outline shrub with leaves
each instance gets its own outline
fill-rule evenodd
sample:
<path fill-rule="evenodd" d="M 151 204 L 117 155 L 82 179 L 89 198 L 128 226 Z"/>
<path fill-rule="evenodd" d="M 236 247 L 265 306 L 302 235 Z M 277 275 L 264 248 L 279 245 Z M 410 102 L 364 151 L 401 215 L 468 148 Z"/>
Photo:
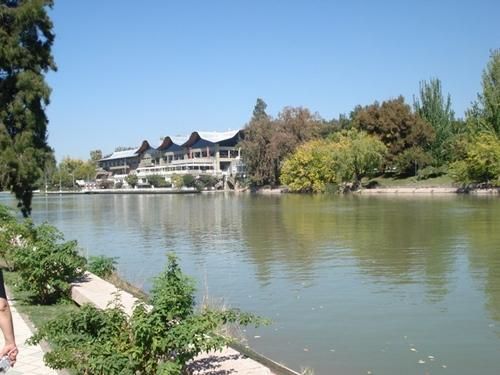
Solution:
<path fill-rule="evenodd" d="M 500 186 L 500 140 L 495 134 L 483 132 L 473 136 L 466 145 L 465 150 L 466 154 L 463 160 L 458 160 L 450 165 L 450 174 L 455 181 L 461 183 L 466 184 L 483 183 L 490 184 L 494 186 Z"/>
<path fill-rule="evenodd" d="M 230 340 L 216 334 L 218 328 L 227 323 L 237 323 L 243 325 L 263 323 L 262 319 L 235 309 L 220 311 L 216 311 L 205 308 L 197 312 L 194 307 L 194 282 L 182 273 L 174 256 L 169 256 L 167 268 L 155 279 L 150 301 L 151 307 L 141 303 L 137 304 L 131 317 L 127 317 L 117 302 L 114 306 L 106 310 L 100 310 L 88 305 L 81 308 L 78 312 L 61 316 L 42 327 L 30 340 L 34 345 L 44 339 L 51 341 L 54 350 L 45 355 L 46 364 L 55 369 L 68 369 L 79 375 L 91 374 L 96 375 L 147 375 L 151 374 L 176 375 L 181 374 L 188 362 L 201 352 L 222 348 Z"/>
<path fill-rule="evenodd" d="M 100 277 L 104 278 L 109 276 L 116 271 L 116 257 L 109 257 L 102 255 L 97 256 L 90 256 L 88 261 L 87 270 Z"/>
<path fill-rule="evenodd" d="M 44 304 L 52 302 L 65 295 L 69 294 L 71 282 L 83 275 L 86 259 L 78 254 L 76 241 L 70 241 L 64 242 L 64 236 L 54 227 L 46 223 L 31 229 L 30 237 L 20 246 L 11 253 L 14 268 L 18 271 L 21 278 L 20 289 L 31 292 L 33 301 Z"/>
<path fill-rule="evenodd" d="M 171 176 L 171 180 L 172 186 L 178 189 L 180 189 L 184 184 L 183 177 L 182 175 L 174 174 Z"/>
<path fill-rule="evenodd" d="M 195 182 L 195 178 L 193 175 L 189 174 L 184 174 L 182 177 L 183 181 L 183 185 L 186 187 L 193 187 Z"/>
<path fill-rule="evenodd" d="M 10 259 L 12 253 L 17 249 L 24 246 L 31 230 L 31 221 L 28 220 L 23 223 L 18 222 L 10 209 L 4 206 L 0 205 L 0 256 L 7 266 L 7 267 L 12 268 L 11 260 Z"/>

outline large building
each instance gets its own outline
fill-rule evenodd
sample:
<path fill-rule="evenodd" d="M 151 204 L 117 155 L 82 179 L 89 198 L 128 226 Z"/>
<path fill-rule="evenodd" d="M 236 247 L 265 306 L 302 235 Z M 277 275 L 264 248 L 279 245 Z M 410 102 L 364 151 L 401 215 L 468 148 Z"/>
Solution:
<path fill-rule="evenodd" d="M 165 137 L 160 145 L 154 149 L 146 140 L 137 149 L 115 152 L 99 161 L 99 166 L 105 171 L 117 178 L 119 178 L 134 172 L 140 179 L 153 174 L 165 176 L 167 180 L 172 174 L 191 174 L 195 175 L 206 174 L 218 176 L 228 176 L 241 174 L 243 170 L 238 144 L 243 137 L 243 130 L 224 132 L 194 132 L 188 137 Z"/>

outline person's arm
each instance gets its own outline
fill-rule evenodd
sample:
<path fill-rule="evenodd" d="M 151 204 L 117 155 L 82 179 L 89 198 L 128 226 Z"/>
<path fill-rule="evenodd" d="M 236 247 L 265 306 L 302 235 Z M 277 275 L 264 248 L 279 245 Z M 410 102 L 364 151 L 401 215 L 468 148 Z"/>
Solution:
<path fill-rule="evenodd" d="M 5 298 L 0 298 L 0 329 L 3 334 L 5 342 L 4 347 L 11 347 L 5 353 L 3 348 L 0 352 L 0 356 L 4 355 L 11 349 L 15 347 L 15 339 L 11 313 L 10 308 L 8 302 Z"/>
<path fill-rule="evenodd" d="M 0 269 L 0 330 L 2 331 L 4 338 L 4 347 L 0 351 L 0 357 L 3 357 L 4 355 L 8 355 L 12 366 L 16 361 L 18 351 L 16 345 L 11 311 L 8 303 L 3 280 L 3 274 Z"/>

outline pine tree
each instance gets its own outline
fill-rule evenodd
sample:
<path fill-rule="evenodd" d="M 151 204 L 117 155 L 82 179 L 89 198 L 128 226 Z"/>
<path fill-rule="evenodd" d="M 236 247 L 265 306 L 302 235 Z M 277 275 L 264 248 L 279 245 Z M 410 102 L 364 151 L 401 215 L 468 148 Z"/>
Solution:
<path fill-rule="evenodd" d="M 36 182 L 42 176 L 45 163 L 52 157 L 52 151 L 47 142 L 47 130 L 48 120 L 45 113 L 45 108 L 49 104 L 50 90 L 44 79 L 44 74 L 51 70 L 57 70 L 50 50 L 54 39 L 51 21 L 46 11 L 53 6 L 53 0 L 0 0 L 0 185 L 13 192 L 18 200 L 18 206 L 26 218 L 31 212 L 31 202 Z"/>

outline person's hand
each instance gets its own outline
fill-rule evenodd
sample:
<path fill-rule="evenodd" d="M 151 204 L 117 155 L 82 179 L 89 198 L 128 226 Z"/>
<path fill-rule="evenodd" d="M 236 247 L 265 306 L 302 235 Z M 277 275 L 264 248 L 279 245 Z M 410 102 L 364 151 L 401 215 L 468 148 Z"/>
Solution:
<path fill-rule="evenodd" d="M 0 357 L 2 357 L 6 355 L 9 357 L 11 367 L 12 365 L 13 367 L 15 363 L 17 358 L 18 350 L 15 344 L 15 343 L 11 344 L 6 344 L 0 351 Z"/>

